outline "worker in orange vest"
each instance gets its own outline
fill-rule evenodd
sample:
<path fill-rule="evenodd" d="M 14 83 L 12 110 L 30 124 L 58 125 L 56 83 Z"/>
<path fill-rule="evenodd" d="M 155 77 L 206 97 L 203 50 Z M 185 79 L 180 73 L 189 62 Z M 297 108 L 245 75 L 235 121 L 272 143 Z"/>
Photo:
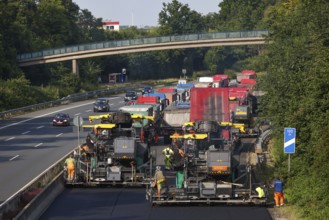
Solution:
<path fill-rule="evenodd" d="M 75 166 L 76 163 L 75 160 L 71 154 L 69 157 L 70 158 L 67 158 L 65 162 L 65 166 L 67 170 L 68 175 L 67 180 L 69 181 L 73 181 L 74 178 Z"/>
<path fill-rule="evenodd" d="M 80 151 L 82 156 L 82 160 L 85 161 L 90 159 L 90 157 L 89 148 L 87 144 L 85 144 L 80 147 Z"/>

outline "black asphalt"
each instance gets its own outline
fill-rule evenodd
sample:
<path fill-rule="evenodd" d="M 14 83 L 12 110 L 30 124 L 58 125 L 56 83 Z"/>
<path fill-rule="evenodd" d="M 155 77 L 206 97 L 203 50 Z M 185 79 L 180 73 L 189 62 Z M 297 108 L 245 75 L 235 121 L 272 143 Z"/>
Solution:
<path fill-rule="evenodd" d="M 173 220 L 177 219 L 182 220 L 241 220 L 259 220 L 270 220 L 271 218 L 266 207 L 249 206 L 229 206 L 225 205 L 199 206 L 161 206 L 157 207 L 151 206 L 149 202 L 145 199 L 145 189 L 127 188 L 78 188 L 74 189 L 66 189 L 55 201 L 41 217 L 40 220 L 64 220 L 68 219 L 73 220 L 103 220 L 107 219 L 120 220 Z"/>

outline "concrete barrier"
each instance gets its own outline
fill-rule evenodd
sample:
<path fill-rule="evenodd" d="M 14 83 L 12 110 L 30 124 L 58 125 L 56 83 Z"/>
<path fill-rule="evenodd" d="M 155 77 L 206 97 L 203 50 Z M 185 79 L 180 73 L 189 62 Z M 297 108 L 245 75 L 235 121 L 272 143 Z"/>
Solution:
<path fill-rule="evenodd" d="M 271 135 L 272 134 L 272 130 L 271 129 L 267 129 L 269 130 L 264 131 L 259 137 L 256 143 L 255 148 L 255 153 L 259 154 L 263 152 L 264 143 L 266 142 Z"/>
<path fill-rule="evenodd" d="M 43 214 L 56 198 L 59 195 L 64 191 L 65 187 L 63 179 L 63 172 L 60 172 L 53 180 L 53 181 L 47 186 L 22 209 L 17 216 L 12 219 L 15 220 L 30 220 L 39 219 L 41 216 Z"/>
<path fill-rule="evenodd" d="M 49 184 L 50 183 L 54 182 L 54 178 L 61 174 L 63 171 L 63 167 L 65 160 L 71 152 L 60 159 L 53 165 L 46 170 L 31 181 L 30 184 L 21 189 L 5 201 L 0 205 L 0 219 L 12 219 L 16 217 L 20 212 L 30 206 L 32 201 L 45 191 Z M 22 218 L 25 219 L 37 219 L 35 218 Z M 21 214 L 19 215 L 26 216 Z M 28 211 L 29 209 L 25 210 Z"/>

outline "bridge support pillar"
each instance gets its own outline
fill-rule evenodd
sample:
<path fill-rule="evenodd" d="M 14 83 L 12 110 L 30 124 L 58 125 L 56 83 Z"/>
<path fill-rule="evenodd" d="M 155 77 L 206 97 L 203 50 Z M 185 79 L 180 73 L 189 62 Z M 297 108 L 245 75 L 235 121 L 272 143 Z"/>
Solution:
<path fill-rule="evenodd" d="M 79 68 L 78 61 L 75 59 L 73 59 L 72 62 L 72 70 L 73 74 L 77 75 L 78 78 L 79 76 Z"/>

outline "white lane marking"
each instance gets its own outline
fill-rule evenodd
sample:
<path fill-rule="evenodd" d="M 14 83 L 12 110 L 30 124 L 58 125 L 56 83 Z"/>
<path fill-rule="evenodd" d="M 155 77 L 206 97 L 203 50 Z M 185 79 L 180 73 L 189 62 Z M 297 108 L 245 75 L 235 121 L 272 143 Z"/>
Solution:
<path fill-rule="evenodd" d="M 113 106 L 115 104 L 110 104 L 110 106 Z"/>
<path fill-rule="evenodd" d="M 22 120 L 22 121 L 11 124 L 1 127 L 0 126 L 0 130 L 16 125 L 35 119 L 50 115 L 60 112 L 67 110 L 76 108 L 87 105 L 93 104 L 95 102 L 90 102 L 88 103 L 87 103 L 71 107 L 59 110 L 52 112 L 37 116 L 36 117 L 24 120 Z M 112 98 L 108 98 L 111 99 L 117 99 L 122 97 L 114 97 Z"/>
<path fill-rule="evenodd" d="M 120 101 L 119 103 L 124 103 L 124 101 Z"/>
<path fill-rule="evenodd" d="M 76 116 L 80 115 L 82 113 L 75 113 L 77 114 L 73 114 Z"/>
<path fill-rule="evenodd" d="M 85 112 L 91 112 L 93 110 L 88 110 Z"/>
<path fill-rule="evenodd" d="M 27 131 L 20 134 L 24 135 L 30 133 L 32 131 Z"/>
<path fill-rule="evenodd" d="M 50 167 L 44 171 L 37 176 L 32 180 L 20 189 L 25 189 L 33 183 L 37 182 L 35 181 L 39 179 L 40 179 L 41 176 L 45 175 L 45 173 L 49 172 L 49 170 L 53 167 Z M 21 195 L 21 191 L 19 190 L 11 196 L 0 204 L 0 209 L 4 204 L 8 204 L 9 203 L 7 202 L 12 200 L 12 198 L 17 197 L 20 193 Z M 59 161 L 54 162 L 54 164 L 57 164 L 65 159 L 68 155 L 68 154 L 66 155 L 58 160 Z M 20 155 L 16 155 L 15 158 L 19 156 Z M 77 147 L 79 147 L 78 145 Z"/>
<path fill-rule="evenodd" d="M 55 136 L 58 137 L 64 134 L 62 133 L 58 134 Z"/>
<path fill-rule="evenodd" d="M 44 127 L 45 126 L 40 126 L 35 129 L 40 129 Z"/>
<path fill-rule="evenodd" d="M 36 145 L 33 147 L 37 147 L 43 144 L 44 143 L 40 143 Z"/>
<path fill-rule="evenodd" d="M 7 139 L 4 140 L 7 141 L 14 139 L 16 137 L 11 137 Z"/>
<path fill-rule="evenodd" d="M 17 158 L 18 157 L 20 156 L 18 155 L 15 156 L 8 160 L 11 161 Z"/>

